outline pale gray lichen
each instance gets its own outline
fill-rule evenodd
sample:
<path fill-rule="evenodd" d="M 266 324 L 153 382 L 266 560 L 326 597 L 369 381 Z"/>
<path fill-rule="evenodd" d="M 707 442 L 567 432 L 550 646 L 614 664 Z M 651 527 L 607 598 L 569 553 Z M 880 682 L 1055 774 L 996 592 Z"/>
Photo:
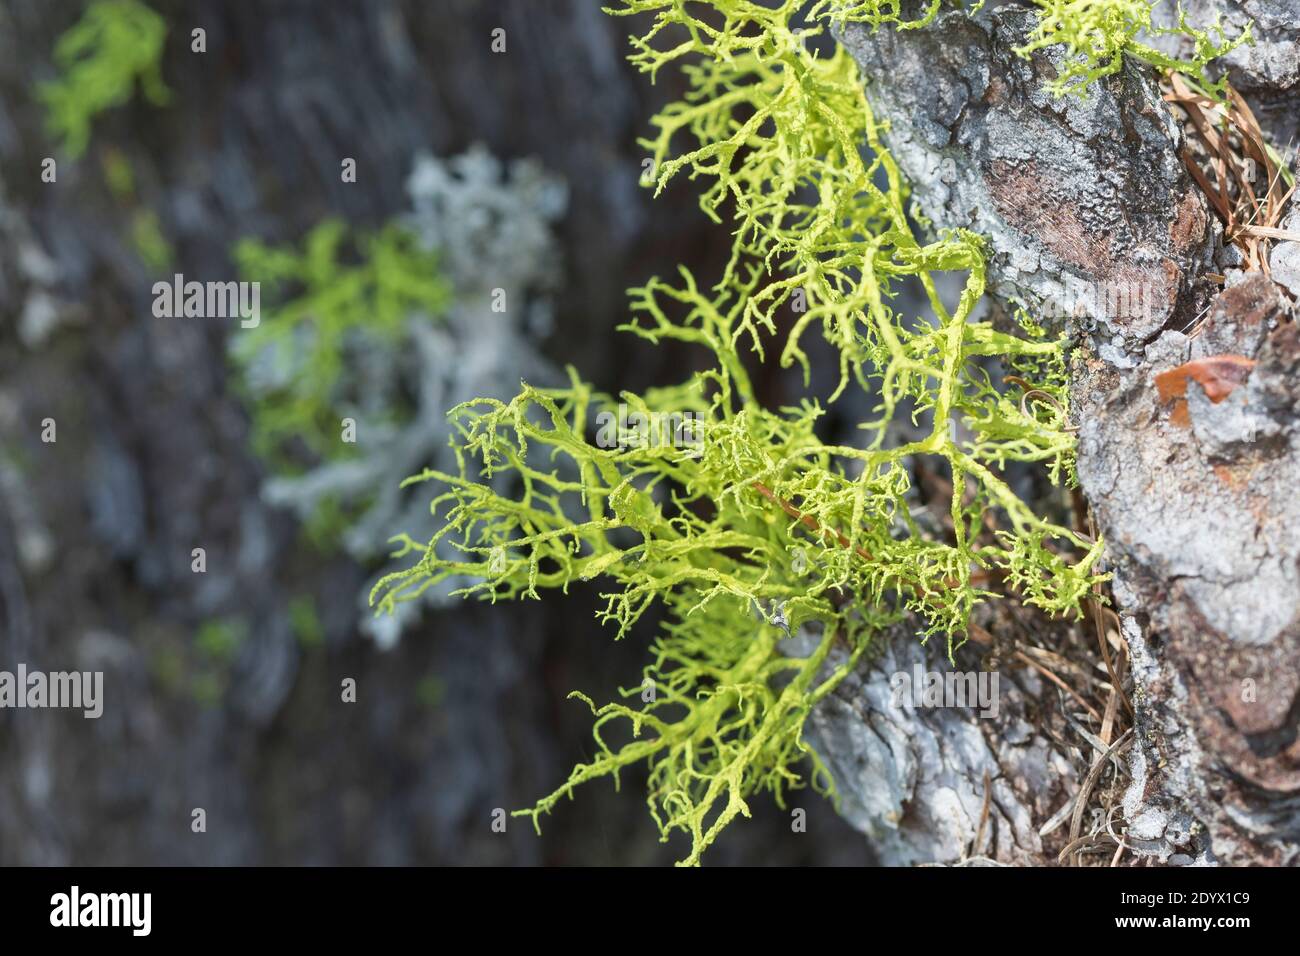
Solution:
<path fill-rule="evenodd" d="M 431 523 L 426 500 L 401 489 L 403 479 L 428 467 L 449 467 L 447 409 L 481 395 L 508 397 L 522 380 L 548 382 L 557 376 L 537 350 L 537 342 L 550 328 L 553 297 L 560 285 L 561 273 L 553 227 L 567 206 L 567 186 L 530 159 L 505 164 L 480 146 L 452 159 L 418 156 L 406 185 L 413 209 L 399 221 L 425 248 L 439 252 L 439 268 L 452 287 L 451 305 L 437 321 L 413 312 L 399 336 L 371 345 L 342 374 L 356 379 L 347 389 L 350 394 L 392 396 L 405 391 L 413 408 L 406 417 L 374 408 L 359 410 L 357 442 L 364 454 L 326 462 L 299 475 L 271 477 L 264 487 L 265 499 L 308 517 L 326 502 L 343 502 L 360 507 L 359 515 L 341 532 L 340 544 L 354 559 L 369 564 L 381 557 L 382 543 L 397 529 L 420 530 Z M 413 604 L 392 617 L 374 618 L 367 609 L 362 612 L 362 629 L 384 647 L 392 646 L 420 610 Z M 456 585 L 430 590 L 423 603 L 442 600 Z"/>

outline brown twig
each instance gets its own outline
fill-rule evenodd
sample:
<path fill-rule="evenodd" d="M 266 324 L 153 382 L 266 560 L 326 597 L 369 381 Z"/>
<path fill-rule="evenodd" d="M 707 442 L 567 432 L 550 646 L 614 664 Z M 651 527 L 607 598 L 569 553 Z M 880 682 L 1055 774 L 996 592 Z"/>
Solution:
<path fill-rule="evenodd" d="M 1118 693 L 1130 718 L 1134 716 L 1134 709 L 1130 700 L 1124 690 L 1111 659 L 1109 652 L 1109 644 L 1102 619 L 1100 596 L 1100 584 L 1094 584 L 1092 588 L 1093 596 L 1089 599 L 1090 610 L 1093 618 L 1098 640 L 1100 651 L 1113 687 Z M 1095 522 L 1090 513 L 1089 518 L 1089 525 L 1095 538 L 1097 532 Z"/>
<path fill-rule="evenodd" d="M 789 502 L 783 499 L 761 482 L 753 481 L 752 486 L 771 502 L 780 506 L 786 514 L 814 532 L 837 543 L 846 550 L 852 547 L 857 555 L 867 561 L 875 560 L 871 554 L 860 546 L 853 546 L 849 538 L 837 530 L 823 526 L 812 516 L 801 511 Z M 990 576 L 982 568 L 971 571 L 970 578 L 972 584 L 986 584 Z M 944 581 L 950 587 L 958 587 L 962 583 L 955 579 L 949 578 Z M 900 577 L 900 583 L 904 580 Z"/>
<path fill-rule="evenodd" d="M 769 500 L 778 505 L 792 518 L 802 523 L 815 533 L 819 533 L 838 542 L 840 546 L 847 549 L 852 546 L 850 540 L 843 534 L 835 530 L 823 527 L 815 518 L 800 511 L 793 505 L 776 495 L 760 481 L 754 481 L 751 485 Z M 871 554 L 859 546 L 854 548 L 857 554 L 865 560 L 869 561 L 873 560 Z"/>
<path fill-rule="evenodd" d="M 984 798 L 979 822 L 973 843 L 971 847 L 971 854 L 973 855 L 979 852 L 990 813 L 991 787 L 989 772 L 985 770 L 983 774 Z"/>
<path fill-rule="evenodd" d="M 1070 842 L 1058 857 L 1058 862 L 1064 862 L 1067 856 L 1075 852 L 1081 842 L 1079 834 L 1081 829 L 1083 813 L 1088 799 L 1107 763 L 1130 745 L 1135 731 L 1130 727 L 1091 767 L 1084 779 L 1077 795 L 1071 823 Z M 1075 865 L 1079 865 L 1076 857 Z"/>
<path fill-rule="evenodd" d="M 1163 98 L 1183 111 L 1204 152 L 1214 179 L 1213 183 L 1187 145 L 1180 152 L 1180 157 L 1198 186 L 1225 225 L 1225 237 L 1240 248 L 1248 268 L 1268 272 L 1267 241 L 1300 241 L 1300 233 L 1279 228 L 1292 191 L 1282 192 L 1282 169 L 1264 144 L 1264 134 L 1248 104 L 1235 89 L 1229 87 L 1226 104 L 1193 92 L 1181 75 L 1172 72 L 1169 82 L 1172 91 Z M 1250 171 L 1251 164 L 1263 171 L 1264 187 L 1261 194 Z"/>
<path fill-rule="evenodd" d="M 1051 670 L 1035 661 L 1022 651 L 1018 649 L 1015 654 L 1016 658 L 1023 661 L 1042 673 L 1050 681 L 1068 693 L 1086 709 L 1089 714 L 1100 724 L 1103 718 L 1082 696 Z"/>

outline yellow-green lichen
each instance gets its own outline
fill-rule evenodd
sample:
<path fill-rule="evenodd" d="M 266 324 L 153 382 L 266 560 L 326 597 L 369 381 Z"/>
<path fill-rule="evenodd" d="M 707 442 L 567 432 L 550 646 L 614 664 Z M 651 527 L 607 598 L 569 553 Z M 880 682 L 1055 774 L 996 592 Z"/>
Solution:
<path fill-rule="evenodd" d="M 48 129 L 60 140 L 65 151 L 74 158 L 82 154 L 89 143 L 93 119 L 103 111 L 127 103 L 138 85 L 146 100 L 155 105 L 165 105 L 171 96 L 161 77 L 160 62 L 167 30 L 163 18 L 138 0 L 94 0 L 77 23 L 58 39 L 53 56 L 60 71 L 59 79 L 41 84 L 37 94 L 46 107 Z"/>
<path fill-rule="evenodd" d="M 668 339 L 699 347 L 711 366 L 678 385 L 642 395 L 599 395 L 572 370 L 567 388 L 524 387 L 512 401 L 481 400 L 454 407 L 456 470 L 423 472 L 409 480 L 435 486 L 431 508 L 443 523 L 430 542 L 399 534 L 395 558 L 410 563 L 379 582 L 371 598 L 382 613 L 449 578 L 473 581 L 459 593 L 487 600 L 529 598 L 588 579 L 605 585 L 600 619 L 621 639 L 654 608 L 662 622 L 642 682 L 621 691 L 626 702 L 600 706 L 579 693 L 595 714 L 596 754 L 525 814 L 536 822 L 580 784 L 647 762 L 650 811 L 663 836 L 685 832 L 692 865 L 760 791 L 777 798 L 806 782 L 798 765 L 810 761 L 812 786 L 830 792 L 831 780 L 801 737 L 806 716 L 858 661 L 874 632 L 910 614 L 956 650 L 976 603 L 1011 596 L 1053 615 L 1074 615 L 1095 583 L 1101 546 L 1064 523 L 1064 495 L 1036 509 L 1016 495 L 1004 471 L 1013 462 L 1061 489 L 1075 480 L 1063 347 L 1026 316 L 1017 333 L 996 328 L 976 312 L 986 281 L 982 239 L 960 229 L 922 240 L 908 216 L 906 187 L 883 143 L 855 65 L 844 50 L 819 56 L 812 40 L 836 19 L 909 27 L 932 21 L 938 2 L 908 22 L 895 2 L 626 0 L 610 13 L 648 15 L 652 26 L 633 42 L 632 62 L 652 75 L 669 66 L 682 69 L 688 92 L 654 118 L 650 149 L 658 189 L 679 173 L 705 183 L 700 207 L 733 232 L 730 262 L 711 286 L 684 269 L 674 283 L 655 278 L 631 292 L 633 320 L 623 328 L 653 344 Z M 825 407 L 810 391 L 792 407 L 766 408 L 751 381 L 752 364 L 774 358 L 812 382 L 806 339 L 818 333 L 839 355 L 830 403 L 855 387 L 876 403 L 859 443 L 830 444 L 817 431 Z M 593 426 L 613 415 L 662 416 L 685 410 L 698 414 L 690 441 L 608 443 Z M 949 482 L 946 528 L 917 520 L 919 463 Z M 921 316 L 896 310 L 899 293 L 910 282 L 929 306 Z M 804 630 L 813 645 L 809 656 L 787 655 L 786 635 Z M 940 293 L 941 273 L 960 276 L 962 291 L 950 305 Z M 445 559 L 449 542 L 462 557 Z"/>

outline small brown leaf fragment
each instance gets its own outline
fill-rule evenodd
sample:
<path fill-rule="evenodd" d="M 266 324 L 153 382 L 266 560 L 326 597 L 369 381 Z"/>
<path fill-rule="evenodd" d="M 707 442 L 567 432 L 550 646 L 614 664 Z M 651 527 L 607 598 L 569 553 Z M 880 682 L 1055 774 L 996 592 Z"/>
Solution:
<path fill-rule="evenodd" d="M 1156 375 L 1155 380 L 1161 403 L 1174 402 L 1170 421 L 1181 427 L 1190 427 L 1190 419 L 1186 400 L 1186 392 L 1189 379 L 1197 381 L 1214 404 L 1219 403 L 1247 380 L 1256 362 L 1241 355 L 1226 354 L 1196 359 Z"/>
<path fill-rule="evenodd" d="M 1189 410 L 1185 398 L 1180 398 L 1175 401 L 1173 406 L 1170 419 L 1173 424 L 1182 428 L 1189 428 L 1191 423 Z"/>
<path fill-rule="evenodd" d="M 1167 402 L 1176 398 L 1185 398 L 1188 380 L 1193 379 L 1199 383 L 1213 403 L 1219 403 L 1247 380 L 1257 362 L 1240 355 L 1218 355 L 1193 360 L 1170 370 L 1158 374 L 1155 379 L 1161 402 Z"/>

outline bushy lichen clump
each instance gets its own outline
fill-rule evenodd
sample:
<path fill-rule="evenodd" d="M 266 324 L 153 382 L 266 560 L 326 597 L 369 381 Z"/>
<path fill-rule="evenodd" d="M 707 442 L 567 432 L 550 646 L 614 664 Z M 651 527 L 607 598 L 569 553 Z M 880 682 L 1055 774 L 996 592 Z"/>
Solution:
<path fill-rule="evenodd" d="M 385 611 L 452 576 L 475 581 L 459 593 L 488 599 L 538 597 L 540 590 L 598 578 L 607 585 L 601 617 L 621 638 L 657 603 L 665 619 L 642 684 L 621 692 L 641 705 L 594 705 L 598 754 L 525 814 L 536 820 L 582 783 L 648 761 L 650 810 L 662 833 L 687 832 L 691 865 L 760 790 L 782 795 L 804 783 L 795 766 L 808 756 L 815 788 L 828 791 L 831 782 L 800 736 L 810 709 L 850 671 L 879 627 L 910 613 L 952 650 L 964 639 L 973 606 L 1010 593 L 1050 614 L 1073 615 L 1095 582 L 1102 545 L 1037 512 L 1017 496 L 1002 474 L 1008 462 L 1038 468 L 1058 486 L 1074 481 L 1063 348 L 1026 319 L 1020 335 L 998 330 L 973 312 L 984 291 L 985 258 L 980 238 L 962 230 L 920 241 L 907 215 L 905 186 L 880 137 L 855 65 L 843 50 L 819 57 L 808 42 L 836 18 L 908 27 L 934 18 L 937 2 L 918 21 L 902 22 L 899 3 L 783 2 L 627 0 L 616 13 L 654 15 L 648 35 L 633 39 L 633 62 L 648 73 L 679 64 L 690 86 L 685 98 L 656 116 L 652 149 L 659 187 L 680 172 L 708 183 L 700 203 L 710 217 L 733 224 L 731 260 L 717 283 L 704 287 L 684 269 L 677 284 L 655 279 L 632 293 L 633 321 L 624 328 L 652 343 L 669 338 L 697 345 L 715 364 L 682 384 L 645 395 L 598 395 L 571 370 L 567 388 L 524 388 L 512 401 L 475 401 L 455 407 L 457 469 L 413 476 L 438 487 L 432 507 L 446 522 L 429 543 L 402 536 L 398 556 L 420 555 L 414 564 L 383 579 L 371 597 Z M 810 375 L 804 340 L 818 332 L 840 355 L 832 403 L 853 387 L 878 403 L 860 444 L 827 444 L 814 427 L 825 409 L 810 395 L 793 407 L 767 409 L 756 397 L 748 369 L 771 356 Z M 617 448 L 592 440 L 594 419 L 620 411 L 647 417 L 688 410 L 701 415 L 694 442 L 646 441 L 634 428 Z M 951 480 L 947 528 L 923 527 L 914 514 L 919 463 Z M 930 306 L 926 316 L 901 315 L 892 305 L 905 282 L 918 284 Z M 782 655 L 780 641 L 801 627 L 819 638 L 806 660 Z M 963 275 L 965 286 L 952 308 L 942 300 L 936 276 Z M 899 440 L 898 420 L 909 419 L 924 437 Z M 836 641 L 849 650 L 838 668 L 825 669 Z M 985 371 L 999 358 L 1003 381 Z"/>
<path fill-rule="evenodd" d="M 94 0 L 79 21 L 58 39 L 53 56 L 62 74 L 58 80 L 41 84 L 37 93 L 47 108 L 47 123 L 50 131 L 61 139 L 64 150 L 74 158 L 82 154 L 89 143 L 93 119 L 104 110 L 127 103 L 138 85 L 146 99 L 155 105 L 164 105 L 171 96 L 161 77 L 160 62 L 167 29 L 161 17 L 138 0 Z"/>
<path fill-rule="evenodd" d="M 1061 43 L 1066 49 L 1066 69 L 1051 85 L 1058 94 L 1079 91 L 1093 81 L 1115 73 L 1120 69 L 1125 55 L 1141 60 L 1162 71 L 1176 71 L 1187 75 L 1212 96 L 1222 97 L 1227 79 L 1211 80 L 1205 70 L 1211 61 L 1250 41 L 1250 25 L 1239 35 L 1230 39 L 1223 30 L 1221 16 L 1201 30 L 1194 27 L 1179 7 L 1179 29 L 1152 26 L 1152 0 L 1033 0 L 1041 9 L 1038 24 L 1030 42 L 1018 51 L 1023 55 Z M 1185 60 L 1177 59 L 1144 42 L 1142 38 L 1162 35 L 1183 35 L 1192 41 L 1192 56 Z"/>

